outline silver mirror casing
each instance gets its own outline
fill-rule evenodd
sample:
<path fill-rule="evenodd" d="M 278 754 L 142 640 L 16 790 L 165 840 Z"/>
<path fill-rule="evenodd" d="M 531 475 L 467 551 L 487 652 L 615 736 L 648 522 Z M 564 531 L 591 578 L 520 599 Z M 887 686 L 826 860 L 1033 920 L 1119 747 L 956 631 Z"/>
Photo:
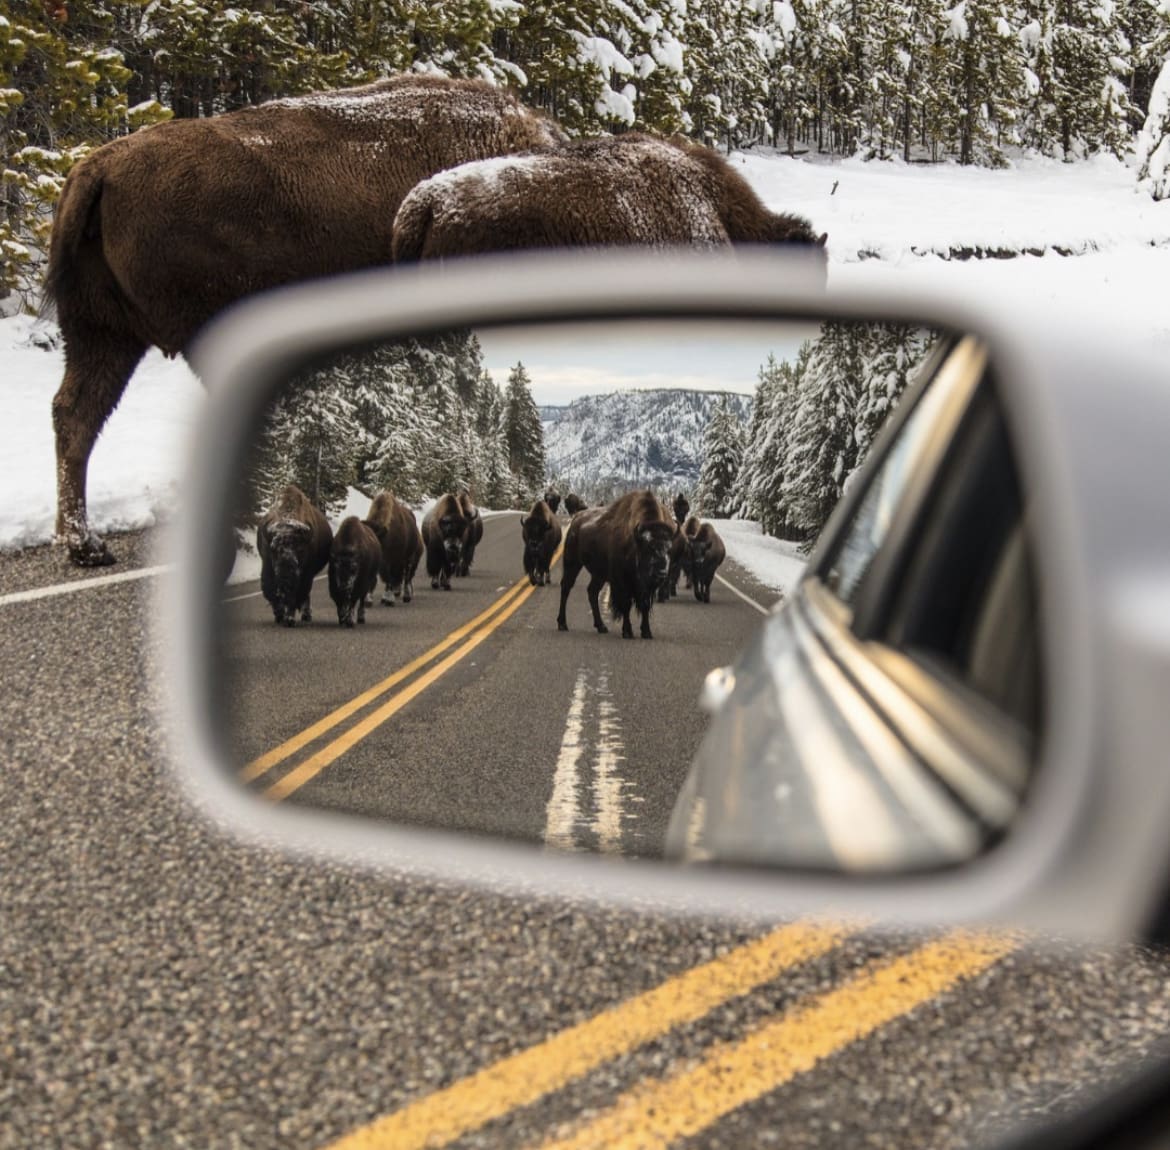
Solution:
<path fill-rule="evenodd" d="M 772 254 L 620 254 L 609 252 L 496 258 L 399 270 L 385 269 L 297 287 L 248 301 L 218 321 L 201 339 L 192 357 L 210 393 L 192 444 L 185 509 L 168 544 L 177 572 L 155 614 L 171 668 L 173 756 L 181 784 L 212 820 L 247 838 L 322 859 L 541 896 L 582 898 L 644 908 L 771 919 L 806 914 L 860 916 L 895 924 L 1010 923 L 1103 939 L 1130 938 L 1157 914 L 1167 891 L 1170 719 L 1170 396 L 1159 366 L 1111 323 L 1106 341 L 1100 317 L 1040 316 L 1026 302 L 821 289 L 815 266 Z M 217 748 L 211 687 L 212 641 L 208 624 L 219 589 L 214 550 L 236 461 L 245 449 L 254 418 L 292 366 L 347 345 L 454 327 L 633 314 L 902 321 L 972 332 L 987 339 L 1021 472 L 1033 506 L 1046 686 L 1044 746 L 1027 802 L 1007 838 L 985 856 L 954 870 L 891 880 L 701 867 L 556 854 L 534 847 L 370 823 L 361 818 L 268 804 L 234 787 Z"/>

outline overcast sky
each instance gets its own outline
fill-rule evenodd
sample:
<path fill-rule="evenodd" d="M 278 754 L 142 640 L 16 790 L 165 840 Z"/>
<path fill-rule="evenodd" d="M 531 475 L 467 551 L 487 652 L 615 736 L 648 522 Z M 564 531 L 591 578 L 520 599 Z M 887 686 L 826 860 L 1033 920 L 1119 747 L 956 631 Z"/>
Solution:
<path fill-rule="evenodd" d="M 815 336 L 815 329 L 776 322 L 747 323 L 736 321 L 640 321 L 487 329 L 477 331 L 488 371 L 502 388 L 517 361 L 523 362 L 531 379 L 534 398 L 539 405 L 564 405 L 579 397 L 624 389 L 678 388 L 692 390 L 754 392 L 760 368 L 771 351 L 779 361 L 794 356 L 803 339 Z"/>

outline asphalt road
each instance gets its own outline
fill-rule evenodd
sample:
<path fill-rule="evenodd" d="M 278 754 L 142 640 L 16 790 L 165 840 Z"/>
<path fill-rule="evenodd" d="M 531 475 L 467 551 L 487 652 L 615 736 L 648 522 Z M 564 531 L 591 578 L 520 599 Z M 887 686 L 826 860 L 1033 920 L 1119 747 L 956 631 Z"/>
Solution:
<path fill-rule="evenodd" d="M 751 925 L 477 893 L 406 877 L 315 865 L 239 843 L 195 817 L 173 786 L 157 699 L 166 688 L 148 633 L 156 589 L 166 593 L 167 575 L 92 585 L 67 570 L 53 551 L 0 557 L 0 747 L 0 1147 L 270 1147 L 615 1145 L 838 1147 L 955 1147 L 972 1145 L 1043 1111 L 1073 1107 L 1124 1068 L 1134 1068 L 1170 1035 L 1170 962 L 1137 948 L 1092 952 L 1045 939 L 919 937 L 799 924 Z M 552 588 L 533 596 L 462 662 L 420 714 L 518 676 L 517 694 L 535 707 L 608 658 L 610 698 L 624 709 L 638 670 L 673 665 L 693 603 L 665 607 L 652 645 L 589 634 L 581 596 L 568 637 L 548 631 Z M 318 624 L 291 641 L 372 643 L 380 633 L 406 646 L 411 610 L 453 613 L 495 587 L 486 563 L 440 607 L 427 587 L 413 606 L 384 612 L 361 636 Z M 505 660 L 563 640 L 565 675 L 533 681 Z M 153 561 L 139 538 L 115 540 L 124 567 Z M 67 595 L 5 598 L 66 580 L 77 583 Z M 406 739 L 412 703 L 389 722 Z M 434 808 L 461 817 L 442 787 Z M 549 744 L 565 735 L 563 716 L 554 713 Z M 638 725 L 621 709 L 623 739 Z"/>

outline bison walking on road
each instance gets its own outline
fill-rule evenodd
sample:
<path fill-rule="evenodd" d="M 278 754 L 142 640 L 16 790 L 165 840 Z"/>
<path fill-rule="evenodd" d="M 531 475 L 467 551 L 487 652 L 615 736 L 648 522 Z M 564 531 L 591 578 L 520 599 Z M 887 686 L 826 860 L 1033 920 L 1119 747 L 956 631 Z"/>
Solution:
<path fill-rule="evenodd" d="M 564 503 L 566 510 L 570 516 L 574 516 L 580 511 L 586 509 L 588 505 L 581 497 L 574 493 L 570 493 L 564 498 Z"/>
<path fill-rule="evenodd" d="M 668 577 L 659 592 L 659 602 L 665 602 L 670 598 L 677 596 L 679 575 L 683 573 L 686 588 L 691 587 L 691 563 L 689 542 L 700 526 L 700 520 L 691 516 L 684 524 L 678 528 L 671 545 Z M 678 505 L 676 499 L 676 515 Z"/>
<path fill-rule="evenodd" d="M 523 566 L 533 586 L 548 585 L 551 581 L 550 570 L 553 558 L 562 538 L 562 527 L 545 500 L 535 502 L 528 516 L 521 519 L 522 535 L 524 543 Z"/>
<path fill-rule="evenodd" d="M 396 599 L 401 598 L 405 604 L 413 599 L 413 580 L 423 553 L 423 541 L 413 511 L 394 497 L 388 490 L 375 495 L 365 522 L 378 539 L 380 550 L 379 574 L 385 584 L 381 601 L 383 605 L 393 606 Z"/>
<path fill-rule="evenodd" d="M 725 559 L 725 548 L 722 539 L 711 524 L 704 522 L 690 538 L 689 547 L 691 574 L 695 598 L 701 602 L 709 603 L 711 585 L 716 571 Z"/>
<path fill-rule="evenodd" d="M 257 548 L 262 561 L 261 592 L 272 607 L 276 623 L 295 627 L 298 610 L 304 624 L 312 621 L 310 597 L 313 579 L 328 563 L 332 540 L 332 531 L 326 518 L 296 485 L 288 485 L 278 495 L 272 507 L 264 516 L 257 530 Z"/>
<path fill-rule="evenodd" d="M 825 235 L 818 236 L 804 217 L 771 212 L 732 165 L 714 150 L 679 138 L 661 139 L 635 132 L 618 136 L 579 140 L 540 155 L 502 157 L 464 164 L 424 180 L 403 199 L 394 222 L 393 249 L 395 262 L 466 256 L 504 250 L 565 247 L 760 244 L 803 245 L 825 262 Z"/>
<path fill-rule="evenodd" d="M 433 589 L 451 590 L 451 578 L 459 571 L 463 558 L 464 543 L 468 529 L 468 523 L 461 501 L 453 494 L 447 494 L 437 501 L 425 515 L 422 526 L 422 534 L 426 557 L 426 568 Z"/>
<path fill-rule="evenodd" d="M 587 590 L 594 626 L 600 634 L 608 630 L 601 617 L 598 598 L 602 589 L 608 582 L 613 618 L 621 618 L 623 638 L 634 638 L 629 615 L 634 608 L 639 612 L 642 638 L 652 639 L 649 616 L 658 589 L 667 579 L 670 547 L 676 531 L 667 511 L 651 491 L 629 492 L 607 507 L 575 514 L 565 537 L 558 629 L 567 631 L 566 602 L 581 569 L 587 569 L 591 577 Z"/>
<path fill-rule="evenodd" d="M 464 492 L 459 495 L 459 502 L 467 523 L 463 544 L 462 556 L 457 574 L 466 577 L 469 573 L 477 547 L 483 536 L 483 520 L 478 507 L 473 503 L 468 493 Z"/>
<path fill-rule="evenodd" d="M 115 560 L 87 522 L 86 472 L 94 442 L 148 347 L 156 346 L 169 355 L 185 354 L 197 332 L 215 315 L 245 295 L 293 282 L 390 262 L 393 218 L 404 196 L 422 179 L 466 161 L 509 153 L 538 153 L 560 145 L 563 135 L 553 122 L 523 107 L 509 92 L 485 82 L 406 74 L 358 88 L 283 99 L 205 119 L 173 120 L 112 141 L 77 162 L 65 183 L 53 227 L 46 283 L 46 306 L 55 305 L 65 344 L 65 374 L 53 403 L 58 482 L 57 533 L 79 565 L 104 565 Z"/>
<path fill-rule="evenodd" d="M 543 501 L 547 504 L 551 512 L 555 515 L 560 507 L 561 501 L 561 496 L 555 489 L 551 488 L 544 493 Z"/>
<path fill-rule="evenodd" d="M 350 516 L 342 521 L 334 537 L 328 563 L 328 577 L 329 593 L 337 609 L 339 625 L 353 627 L 356 622 L 364 625 L 367 598 L 376 589 L 382 553 L 378 538 L 368 525 L 356 516 Z"/>
<path fill-rule="evenodd" d="M 679 492 L 676 496 L 673 502 L 673 509 L 675 520 L 680 529 L 684 527 L 690 510 L 690 505 L 684 493 Z"/>

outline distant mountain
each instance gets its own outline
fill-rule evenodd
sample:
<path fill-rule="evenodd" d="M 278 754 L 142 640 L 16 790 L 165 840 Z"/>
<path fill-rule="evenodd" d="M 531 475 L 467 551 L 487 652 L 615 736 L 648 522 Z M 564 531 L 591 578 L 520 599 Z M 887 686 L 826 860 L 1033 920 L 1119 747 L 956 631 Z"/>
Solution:
<path fill-rule="evenodd" d="M 573 489 L 592 503 L 639 485 L 669 490 L 694 488 L 700 473 L 704 432 L 716 405 L 725 398 L 746 426 L 751 410 L 752 397 L 743 394 L 669 389 L 627 390 L 580 398 L 566 407 L 541 407 L 549 475 L 567 490 Z"/>

